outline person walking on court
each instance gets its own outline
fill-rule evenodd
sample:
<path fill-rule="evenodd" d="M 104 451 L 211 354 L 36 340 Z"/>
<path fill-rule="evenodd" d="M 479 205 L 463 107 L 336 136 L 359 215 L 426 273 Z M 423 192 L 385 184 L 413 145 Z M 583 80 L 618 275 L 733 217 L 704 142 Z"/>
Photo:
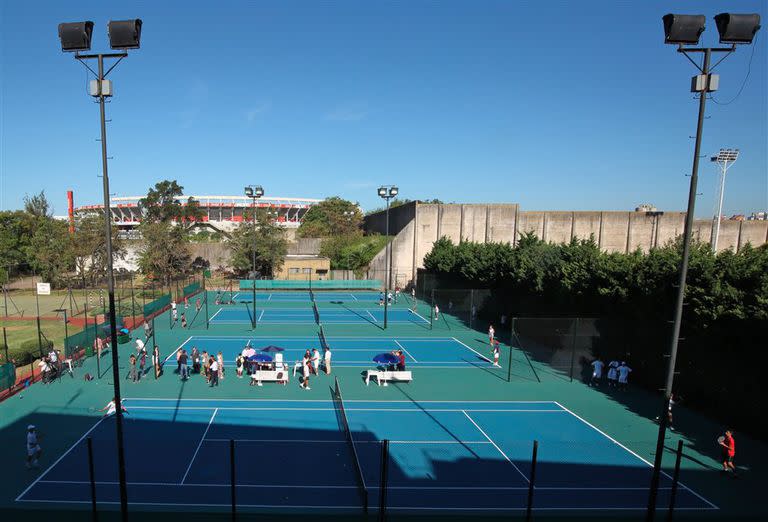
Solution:
<path fill-rule="evenodd" d="M 129 377 L 133 383 L 138 381 L 137 371 L 136 364 L 136 357 L 134 354 L 130 354 L 129 361 Z"/>
<path fill-rule="evenodd" d="M 219 379 L 223 380 L 225 376 L 224 365 L 224 363 L 222 351 L 219 351 L 217 355 L 218 370 L 219 378 Z"/>
<path fill-rule="evenodd" d="M 310 390 L 309 382 L 310 371 L 309 366 L 310 368 L 310 360 L 309 349 L 305 354 L 302 359 L 302 372 L 303 380 L 301 384 L 301 387 L 306 390 Z"/>
<path fill-rule="evenodd" d="M 138 356 L 139 360 L 139 380 L 143 378 L 145 373 L 147 354 L 146 348 L 143 345 Z"/>
<path fill-rule="evenodd" d="M 609 387 L 616 387 L 618 378 L 618 371 L 619 363 L 615 360 L 611 360 L 608 365 L 607 379 Z"/>
<path fill-rule="evenodd" d="M 439 305 L 436 303 L 434 306 L 434 318 L 435 320 L 439 320 L 439 316 L 440 312 Z"/>
<path fill-rule="evenodd" d="M 236 373 L 238 378 L 242 378 L 243 374 L 244 359 L 242 355 L 243 354 L 238 354 L 235 361 L 236 367 Z"/>
<path fill-rule="evenodd" d="M 155 374 L 156 380 L 161 375 L 162 371 L 162 365 L 160 359 L 160 355 L 159 348 L 156 344 L 153 349 L 153 363 Z"/>
<path fill-rule="evenodd" d="M 38 462 L 42 452 L 42 450 L 39 444 L 39 439 L 36 427 L 37 426 L 29 424 L 27 428 L 26 441 L 26 456 L 27 454 L 26 467 L 29 469 L 38 467 Z"/>
<path fill-rule="evenodd" d="M 331 371 L 331 365 L 332 353 L 330 347 L 326 347 L 324 355 L 324 368 L 326 375 L 330 375 Z"/>
<path fill-rule="evenodd" d="M 494 344 L 495 338 L 495 330 L 492 323 L 491 325 L 490 323 L 488 331 L 489 342 L 490 344 L 491 350 L 494 350 L 495 342 Z"/>
<path fill-rule="evenodd" d="M 219 374 L 218 370 L 219 370 L 218 362 L 211 356 L 209 361 L 210 367 L 210 387 L 218 386 L 219 382 Z"/>
<path fill-rule="evenodd" d="M 188 370 L 188 356 L 186 350 L 182 349 L 181 354 L 179 358 L 180 364 L 180 376 L 181 380 L 186 381 L 188 378 L 189 371 Z"/>
<path fill-rule="evenodd" d="M 674 398 L 674 394 L 670 394 L 670 397 L 667 410 L 667 424 L 671 432 L 676 430 L 673 425 L 673 416 L 672 409 L 675 404 Z M 656 416 L 655 421 L 657 423 L 661 422 L 661 418 Z"/>
<path fill-rule="evenodd" d="M 602 379 L 602 376 L 604 364 L 599 355 L 596 360 L 591 363 L 592 368 L 593 366 L 593 371 L 590 383 L 588 384 L 591 386 L 599 386 Z"/>
<path fill-rule="evenodd" d="M 171 312 L 173 325 L 177 322 L 178 318 L 178 314 L 176 306 L 176 303 L 172 301 L 172 308 Z"/>
<path fill-rule="evenodd" d="M 145 340 L 147 340 L 152 336 L 152 332 L 151 327 L 148 321 L 146 320 L 145 319 L 143 326 Z"/>
<path fill-rule="evenodd" d="M 205 379 L 206 383 L 210 384 L 210 363 L 213 359 L 209 356 L 207 351 L 203 351 L 202 356 L 202 367 L 201 372 Z"/>
<path fill-rule="evenodd" d="M 200 372 L 200 354 L 196 346 L 193 346 L 191 352 L 192 366 L 192 373 L 199 374 Z"/>
<path fill-rule="evenodd" d="M 312 363 L 312 370 L 314 375 L 319 375 L 320 357 L 319 351 L 317 348 L 313 348 L 311 359 Z"/>
<path fill-rule="evenodd" d="M 718 443 L 721 447 L 722 458 L 721 459 L 723 467 L 722 472 L 726 473 L 731 472 L 736 477 L 736 470 L 733 462 L 735 455 L 735 441 L 732 430 L 727 429 L 724 434 L 718 438 Z"/>
<path fill-rule="evenodd" d="M 200 298 L 197 298 L 195 302 L 195 309 L 196 313 L 199 313 L 202 307 L 202 306 Z"/>
<path fill-rule="evenodd" d="M 619 390 L 626 391 L 628 384 L 628 376 L 632 369 L 627 366 L 626 362 L 622 361 L 618 369 L 618 373 L 619 375 L 618 380 Z"/>
<path fill-rule="evenodd" d="M 394 299 L 394 303 L 397 304 L 399 300 L 400 296 L 400 290 L 399 286 L 396 286 L 395 289 Z"/>
<path fill-rule="evenodd" d="M 500 355 L 500 344 L 497 340 L 493 344 L 493 357 L 494 359 L 493 366 L 498 367 L 500 367 L 499 361 Z"/>
<path fill-rule="evenodd" d="M 187 322 L 185 312 L 182 312 L 181 317 L 181 324 L 182 328 L 187 328 Z"/>

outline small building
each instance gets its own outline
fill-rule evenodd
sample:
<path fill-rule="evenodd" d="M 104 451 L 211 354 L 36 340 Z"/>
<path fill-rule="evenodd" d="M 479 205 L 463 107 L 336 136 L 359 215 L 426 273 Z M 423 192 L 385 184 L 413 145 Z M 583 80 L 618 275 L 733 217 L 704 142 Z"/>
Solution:
<path fill-rule="evenodd" d="M 275 274 L 275 279 L 292 280 L 323 280 L 328 278 L 330 267 L 330 259 L 317 255 L 289 255 L 285 255 L 283 266 Z"/>

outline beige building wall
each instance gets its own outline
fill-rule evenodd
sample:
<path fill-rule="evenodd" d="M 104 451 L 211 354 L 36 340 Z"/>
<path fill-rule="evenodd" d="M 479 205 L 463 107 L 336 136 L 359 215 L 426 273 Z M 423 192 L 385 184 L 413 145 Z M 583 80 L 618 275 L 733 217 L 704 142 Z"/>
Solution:
<path fill-rule="evenodd" d="M 290 280 L 314 280 L 327 279 L 330 271 L 330 259 L 325 257 L 313 256 L 289 256 L 285 257 L 283 265 L 280 270 L 275 273 L 275 279 Z"/>

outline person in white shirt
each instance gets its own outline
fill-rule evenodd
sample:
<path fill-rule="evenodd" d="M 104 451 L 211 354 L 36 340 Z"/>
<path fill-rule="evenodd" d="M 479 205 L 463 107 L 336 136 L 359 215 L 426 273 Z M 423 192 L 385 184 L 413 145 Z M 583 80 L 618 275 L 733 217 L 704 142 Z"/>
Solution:
<path fill-rule="evenodd" d="M 332 355 L 330 347 L 329 347 L 325 349 L 324 358 L 324 369 L 327 376 L 331 373 L 331 363 Z"/>
<path fill-rule="evenodd" d="M 28 425 L 26 438 L 27 460 L 26 465 L 28 469 L 38 467 L 38 461 L 41 455 L 42 450 L 39 444 L 37 431 L 35 425 Z"/>
<path fill-rule="evenodd" d="M 497 340 L 493 345 L 493 355 L 494 361 L 493 366 L 498 367 L 500 367 L 499 363 L 500 351 L 500 344 Z"/>
<path fill-rule="evenodd" d="M 145 347 L 145 343 L 142 339 L 138 338 L 135 340 L 137 354 L 140 354 Z"/>
<path fill-rule="evenodd" d="M 489 341 L 492 351 L 494 348 L 495 329 L 492 324 L 489 326 L 488 333 Z"/>
<path fill-rule="evenodd" d="M 218 376 L 219 365 L 217 361 L 214 357 L 210 357 L 210 372 L 211 378 L 209 387 L 218 386 L 219 382 L 219 374 Z"/>
<path fill-rule="evenodd" d="M 618 361 L 613 360 L 609 362 L 608 367 L 607 378 L 609 387 L 615 387 L 617 382 L 618 376 L 618 368 L 619 364 Z"/>
<path fill-rule="evenodd" d="M 302 373 L 303 379 L 301 385 L 305 390 L 309 390 L 309 380 L 310 372 L 309 368 L 311 359 L 311 356 L 309 350 L 307 350 L 301 361 L 302 369 Z"/>
<path fill-rule="evenodd" d="M 320 357 L 319 350 L 316 348 L 314 348 L 312 354 L 312 366 L 313 372 L 315 375 L 319 375 L 319 371 Z"/>
<path fill-rule="evenodd" d="M 440 311 L 438 304 L 435 304 L 434 307 L 434 319 L 437 320 L 439 319 L 439 315 Z"/>
<path fill-rule="evenodd" d="M 48 355 L 50 363 L 54 364 L 54 365 L 58 362 L 58 357 L 56 351 L 52 348 Z"/>
<path fill-rule="evenodd" d="M 589 384 L 591 386 L 599 386 L 602 376 L 604 364 L 602 360 L 601 360 L 599 356 L 596 360 L 591 363 L 592 368 L 593 366 L 593 371 L 591 380 Z"/>
<path fill-rule="evenodd" d="M 45 358 L 42 358 L 38 364 L 42 375 L 42 382 L 47 383 L 51 380 L 51 368 Z"/>
<path fill-rule="evenodd" d="M 619 389 L 624 390 L 624 392 L 627 388 L 628 382 L 628 376 L 632 369 L 628 367 L 623 360 L 617 370 L 619 375 L 618 380 L 619 385 Z"/>
<path fill-rule="evenodd" d="M 388 304 L 391 305 L 393 301 L 393 295 L 391 291 L 389 293 L 388 291 L 387 298 Z"/>
<path fill-rule="evenodd" d="M 103 408 L 97 411 L 105 412 L 104 417 L 110 416 L 116 413 L 116 400 L 113 396 L 113 399 Z M 128 413 L 128 411 L 121 403 L 121 409 L 123 413 Z"/>

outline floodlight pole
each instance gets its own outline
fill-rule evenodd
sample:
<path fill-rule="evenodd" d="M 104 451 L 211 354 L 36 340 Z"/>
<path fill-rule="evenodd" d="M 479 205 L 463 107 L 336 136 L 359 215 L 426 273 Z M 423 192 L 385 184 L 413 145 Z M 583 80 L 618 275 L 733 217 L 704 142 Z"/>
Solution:
<path fill-rule="evenodd" d="M 386 265 L 385 272 L 385 283 L 384 306 L 384 329 L 386 329 L 388 325 L 388 307 L 389 285 L 389 271 L 391 270 L 391 266 L 390 262 L 391 256 L 389 236 L 389 218 L 390 198 L 389 195 L 386 199 L 386 214 L 385 237 L 387 238 L 386 251 L 386 257 L 385 261 Z"/>
<path fill-rule="evenodd" d="M 80 61 L 88 59 L 98 59 L 99 102 L 100 110 L 103 194 L 105 225 L 105 235 L 109 312 L 109 319 L 112 346 L 111 353 L 112 359 L 114 398 L 116 407 L 115 416 L 116 436 L 118 460 L 118 473 L 120 497 L 121 517 L 123 522 L 128 520 L 127 511 L 128 507 L 124 447 L 123 422 L 123 414 L 121 405 L 120 382 L 121 378 L 119 366 L 114 289 L 113 258 L 111 230 L 112 219 L 109 196 L 110 192 L 109 187 L 106 135 L 105 98 L 102 89 L 103 80 L 106 76 L 117 64 L 114 64 L 105 74 L 104 69 L 104 58 L 119 58 L 118 62 L 128 55 L 126 53 L 112 53 L 108 54 L 85 55 L 76 54 L 75 58 Z"/>
<path fill-rule="evenodd" d="M 721 155 L 719 155 L 713 159 L 720 168 L 719 200 L 717 213 L 714 222 L 714 230 L 711 243 L 713 251 L 716 255 L 719 236 L 724 195 L 724 190 L 725 180 L 728 168 L 735 162 L 737 157 L 729 160 L 729 157 L 724 157 L 721 162 Z"/>
<path fill-rule="evenodd" d="M 706 99 L 709 86 L 710 61 L 712 52 L 722 52 L 729 53 L 734 52 L 735 47 L 727 48 L 686 48 L 681 45 L 678 50 L 696 65 L 686 53 L 704 53 L 703 65 L 699 68 L 707 83 L 700 95 L 697 128 L 686 216 L 683 235 L 683 249 L 678 281 L 677 292 L 669 357 L 662 409 L 659 415 L 659 427 L 646 515 L 646 520 L 650 522 L 654 520 L 664 447 L 664 442 L 668 419 L 667 413 L 672 393 L 680 331 L 684 304 L 686 280 L 687 274 L 697 188 L 699 159 L 705 112 Z"/>

